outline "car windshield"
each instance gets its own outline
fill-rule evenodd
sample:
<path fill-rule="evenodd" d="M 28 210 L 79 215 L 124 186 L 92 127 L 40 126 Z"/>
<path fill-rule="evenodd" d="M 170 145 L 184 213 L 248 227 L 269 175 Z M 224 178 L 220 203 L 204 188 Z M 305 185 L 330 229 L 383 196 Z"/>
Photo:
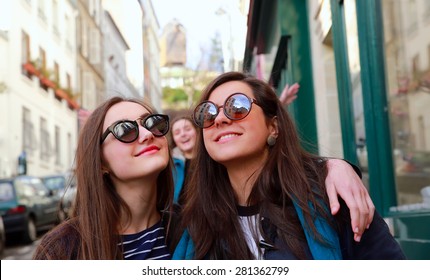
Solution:
<path fill-rule="evenodd" d="M 12 184 L 9 182 L 0 182 L 0 201 L 4 202 L 5 201 L 9 201 L 13 200 L 14 197 L 13 188 Z"/>
<path fill-rule="evenodd" d="M 43 178 L 43 180 L 45 184 L 46 187 L 51 190 L 59 190 L 64 188 L 65 186 L 65 177 L 61 176 L 57 176 L 59 177 L 47 177 Z"/>

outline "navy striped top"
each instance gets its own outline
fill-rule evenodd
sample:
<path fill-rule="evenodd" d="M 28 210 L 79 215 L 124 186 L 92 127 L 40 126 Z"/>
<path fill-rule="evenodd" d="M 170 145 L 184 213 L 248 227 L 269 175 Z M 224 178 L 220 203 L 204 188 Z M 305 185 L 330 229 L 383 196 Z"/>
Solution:
<path fill-rule="evenodd" d="M 121 235 L 122 243 L 117 244 L 120 246 L 124 245 L 123 246 L 124 251 L 123 256 L 125 260 L 162 260 L 171 259 L 171 256 L 166 245 L 165 234 L 165 230 L 163 225 L 161 221 L 152 226 L 138 233 L 133 234 Z"/>

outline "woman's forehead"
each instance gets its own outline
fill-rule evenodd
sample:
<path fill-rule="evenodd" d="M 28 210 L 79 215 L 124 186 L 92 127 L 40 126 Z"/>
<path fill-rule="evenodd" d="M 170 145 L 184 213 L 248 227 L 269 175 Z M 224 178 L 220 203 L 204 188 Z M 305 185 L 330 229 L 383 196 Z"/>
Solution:
<path fill-rule="evenodd" d="M 244 82 L 240 81 L 231 81 L 221 85 L 214 89 L 210 95 L 208 100 L 215 102 L 222 102 L 229 96 L 234 93 L 243 93 L 249 97 L 254 98 L 256 98 L 255 97 L 252 90 L 250 86 Z"/>
<path fill-rule="evenodd" d="M 178 119 L 172 126 L 173 129 L 185 126 L 189 126 L 191 125 L 192 127 L 192 123 L 191 120 L 184 118 L 180 119 Z"/>
<path fill-rule="evenodd" d="M 104 126 L 108 127 L 111 124 L 116 121 L 126 119 L 130 120 L 134 120 L 146 114 L 151 113 L 147 109 L 140 104 L 134 102 L 124 101 L 116 104 L 111 107 L 107 112 L 105 117 Z"/>

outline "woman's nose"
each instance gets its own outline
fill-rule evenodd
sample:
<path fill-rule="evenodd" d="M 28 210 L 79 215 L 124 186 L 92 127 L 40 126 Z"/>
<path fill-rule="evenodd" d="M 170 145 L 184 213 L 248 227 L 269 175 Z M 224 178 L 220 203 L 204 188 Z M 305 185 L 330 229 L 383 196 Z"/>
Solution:
<path fill-rule="evenodd" d="M 224 123 L 231 123 L 231 121 L 225 114 L 224 108 L 220 107 L 219 110 L 219 112 L 214 121 L 215 125 L 218 126 Z"/>
<path fill-rule="evenodd" d="M 139 135 L 138 140 L 139 138 L 139 143 L 142 143 L 147 140 L 154 138 L 154 136 L 149 130 L 142 126 L 139 126 Z"/>

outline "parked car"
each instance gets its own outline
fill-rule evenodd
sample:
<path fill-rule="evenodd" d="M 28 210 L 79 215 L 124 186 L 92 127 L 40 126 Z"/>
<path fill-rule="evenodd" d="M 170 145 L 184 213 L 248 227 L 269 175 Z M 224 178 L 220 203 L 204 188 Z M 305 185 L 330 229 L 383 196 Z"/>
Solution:
<path fill-rule="evenodd" d="M 2 217 L 0 215 L 0 257 L 2 256 L 6 245 L 6 237 L 4 225 Z"/>
<path fill-rule="evenodd" d="M 76 193 L 76 185 L 74 175 L 70 172 L 66 172 L 68 173 L 55 174 L 47 176 L 41 177 L 47 187 L 56 195 L 58 196 L 60 201 L 59 204 L 58 215 L 59 221 L 62 221 L 69 217 L 69 215 Z"/>
<path fill-rule="evenodd" d="M 58 195 L 61 191 L 62 192 L 66 185 L 66 181 L 69 175 L 65 174 L 53 174 L 55 175 L 50 175 L 41 177 L 46 187 L 50 190 L 51 190 L 54 195 Z"/>
<path fill-rule="evenodd" d="M 14 178 L 4 179 L 0 179 L 0 212 L 3 219 L 5 229 L 6 237 L 11 236 L 19 236 L 21 241 L 26 243 L 30 243 L 36 240 L 38 231 L 53 225 L 58 222 L 58 208 L 59 200 L 58 196 L 53 194 L 44 184 L 41 178 L 33 176 L 18 176 Z"/>

